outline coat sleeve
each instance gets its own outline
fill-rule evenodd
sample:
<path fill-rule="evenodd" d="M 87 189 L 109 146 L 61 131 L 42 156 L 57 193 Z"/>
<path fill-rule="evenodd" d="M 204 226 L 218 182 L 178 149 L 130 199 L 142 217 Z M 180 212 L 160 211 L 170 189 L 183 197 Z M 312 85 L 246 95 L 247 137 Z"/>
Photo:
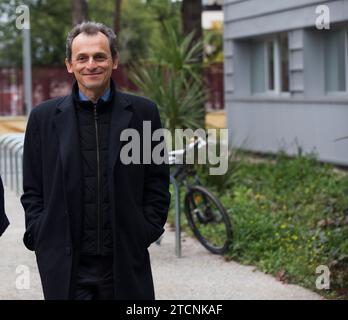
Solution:
<path fill-rule="evenodd" d="M 9 222 L 5 213 L 4 202 L 4 190 L 1 177 L 0 178 L 0 236 L 2 235 L 8 226 L 9 224 Z"/>
<path fill-rule="evenodd" d="M 21 202 L 25 212 L 25 224 L 26 228 L 23 239 L 24 244 L 28 249 L 33 251 L 35 248 L 35 236 L 37 233 L 38 227 L 44 206 L 43 202 L 42 171 L 41 148 L 39 127 L 35 115 L 35 110 L 30 115 L 27 126 L 25 135 L 23 157 L 23 194 L 21 197 Z"/>
<path fill-rule="evenodd" d="M 165 224 L 167 219 L 171 196 L 169 190 L 170 174 L 168 161 L 167 163 L 155 164 L 152 160 L 150 165 L 146 165 L 145 174 L 143 200 L 143 211 L 147 222 L 146 226 L 148 234 L 148 245 L 157 240 L 163 233 Z M 151 124 L 152 132 L 162 127 L 157 106 L 155 104 Z M 152 150 L 160 143 L 164 141 L 162 140 L 156 142 L 152 141 Z M 164 156 L 168 159 L 167 149 Z"/>

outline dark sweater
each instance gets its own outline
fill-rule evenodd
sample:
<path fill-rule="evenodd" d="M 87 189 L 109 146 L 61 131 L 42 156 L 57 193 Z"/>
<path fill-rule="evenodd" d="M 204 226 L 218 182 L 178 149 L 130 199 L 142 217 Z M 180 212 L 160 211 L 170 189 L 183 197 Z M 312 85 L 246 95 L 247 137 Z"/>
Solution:
<path fill-rule="evenodd" d="M 83 174 L 83 222 L 81 252 L 84 255 L 111 255 L 113 243 L 110 218 L 110 201 L 108 191 L 107 167 L 108 159 L 108 148 L 111 114 L 115 92 L 114 86 L 111 82 L 111 90 L 109 99 L 106 102 L 100 98 L 96 105 L 89 101 L 80 101 L 78 94 L 78 87 L 76 82 L 73 88 L 73 94 L 76 104 L 78 126 L 79 130 L 80 144 Z"/>

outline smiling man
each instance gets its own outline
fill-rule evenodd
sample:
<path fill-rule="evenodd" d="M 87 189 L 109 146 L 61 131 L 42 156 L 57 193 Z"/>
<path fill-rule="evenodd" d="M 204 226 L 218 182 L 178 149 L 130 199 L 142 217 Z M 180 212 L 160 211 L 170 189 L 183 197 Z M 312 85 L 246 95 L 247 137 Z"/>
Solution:
<path fill-rule="evenodd" d="M 118 67 L 118 55 L 116 47 L 116 36 L 111 29 L 102 24 L 91 22 L 85 22 L 75 27 L 68 35 L 66 45 L 66 66 L 69 73 L 73 73 L 76 79 L 70 95 L 44 102 L 31 112 L 27 126 L 24 149 L 23 185 L 24 191 L 21 200 L 25 210 L 26 228 L 24 243 L 28 249 L 35 251 L 44 293 L 45 299 L 77 299 L 82 300 L 105 299 L 155 299 L 148 247 L 164 233 L 170 199 L 169 186 L 169 169 L 167 164 L 123 164 L 119 156 L 122 143 L 120 136 L 124 129 L 133 128 L 139 131 L 140 135 L 143 121 L 151 121 L 153 131 L 162 127 L 156 104 L 147 99 L 123 93 L 117 90 L 111 78 L 112 71 Z M 153 150 L 159 141 L 150 143 Z"/>

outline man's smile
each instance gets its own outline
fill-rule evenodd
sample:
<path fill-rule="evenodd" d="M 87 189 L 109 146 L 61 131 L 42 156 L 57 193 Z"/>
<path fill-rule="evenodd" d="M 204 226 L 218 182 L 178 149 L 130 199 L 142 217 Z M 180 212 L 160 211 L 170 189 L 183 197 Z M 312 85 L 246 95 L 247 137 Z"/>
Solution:
<path fill-rule="evenodd" d="M 94 73 L 86 74 L 82 74 L 85 76 L 97 76 L 103 74 L 103 72 L 98 72 L 100 73 Z"/>

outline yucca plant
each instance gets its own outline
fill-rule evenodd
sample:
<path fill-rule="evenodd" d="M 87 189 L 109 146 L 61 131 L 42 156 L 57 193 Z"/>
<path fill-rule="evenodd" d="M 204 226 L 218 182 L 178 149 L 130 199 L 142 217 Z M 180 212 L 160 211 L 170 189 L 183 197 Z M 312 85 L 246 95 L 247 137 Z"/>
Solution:
<path fill-rule="evenodd" d="M 155 66 L 150 70 L 144 68 L 140 70 L 132 76 L 132 80 L 141 90 L 144 95 L 156 102 L 160 111 L 162 121 L 164 127 L 172 131 L 177 128 L 197 128 L 202 127 L 202 119 L 204 115 L 204 111 L 203 107 L 206 97 L 201 85 L 193 81 L 189 84 L 183 73 L 177 73 L 174 78 L 171 74 L 163 71 L 159 66 Z"/>
<path fill-rule="evenodd" d="M 181 72 L 185 74 L 186 79 L 194 79 L 197 83 L 202 83 L 201 73 L 203 65 L 199 61 L 198 57 L 203 48 L 203 41 L 200 41 L 193 44 L 194 33 L 193 32 L 184 37 L 178 35 L 174 28 L 165 23 L 163 26 L 163 31 L 164 37 L 159 41 L 155 41 L 150 51 L 153 62 L 174 72 Z"/>
<path fill-rule="evenodd" d="M 151 51 L 151 59 L 141 62 L 140 68 L 138 64 L 131 67 L 130 78 L 141 91 L 146 96 L 155 101 L 159 108 L 163 126 L 173 132 L 177 128 L 188 128 L 195 129 L 204 127 L 204 104 L 206 100 L 206 93 L 203 86 L 203 81 L 199 71 L 201 67 L 196 58 L 202 45 L 201 43 L 191 45 L 193 34 L 181 38 L 170 25 L 164 24 L 164 36 L 153 45 Z"/>

